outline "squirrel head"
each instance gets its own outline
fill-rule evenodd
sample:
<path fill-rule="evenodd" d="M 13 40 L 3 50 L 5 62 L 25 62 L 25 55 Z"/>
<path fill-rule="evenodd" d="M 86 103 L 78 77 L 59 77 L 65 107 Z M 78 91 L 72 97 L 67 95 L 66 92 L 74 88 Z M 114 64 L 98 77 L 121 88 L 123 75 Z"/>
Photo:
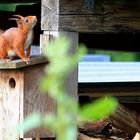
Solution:
<path fill-rule="evenodd" d="M 32 30 L 36 24 L 37 22 L 37 17 L 35 16 L 28 16 L 24 17 L 20 15 L 12 15 L 16 17 L 15 18 L 11 18 L 8 20 L 16 20 L 18 28 L 28 30 Z"/>

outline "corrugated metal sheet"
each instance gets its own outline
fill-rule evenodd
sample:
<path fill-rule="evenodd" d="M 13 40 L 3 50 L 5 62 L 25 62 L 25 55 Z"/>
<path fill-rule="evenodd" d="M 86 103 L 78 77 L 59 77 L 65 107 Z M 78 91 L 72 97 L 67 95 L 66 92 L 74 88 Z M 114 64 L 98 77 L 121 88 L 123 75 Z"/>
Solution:
<path fill-rule="evenodd" d="M 103 82 L 135 82 L 140 81 L 140 62 L 81 62 L 79 63 L 78 74 L 78 82 L 81 83 L 86 83 Z"/>

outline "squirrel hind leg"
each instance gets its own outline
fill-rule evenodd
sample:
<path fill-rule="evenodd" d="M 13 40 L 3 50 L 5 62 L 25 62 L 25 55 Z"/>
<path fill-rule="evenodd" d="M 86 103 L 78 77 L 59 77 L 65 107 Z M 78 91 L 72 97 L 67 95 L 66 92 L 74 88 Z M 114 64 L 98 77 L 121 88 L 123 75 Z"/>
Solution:
<path fill-rule="evenodd" d="M 12 59 L 8 57 L 6 52 L 4 51 L 1 52 L 0 50 L 0 59 L 4 62 L 8 62 Z"/>
<path fill-rule="evenodd" d="M 8 56 L 4 58 L 3 61 L 4 62 L 6 63 L 11 61 L 12 59 L 13 58 L 9 58 Z"/>
<path fill-rule="evenodd" d="M 25 54 L 25 56 L 28 58 L 30 58 L 31 46 L 31 45 L 26 49 Z"/>

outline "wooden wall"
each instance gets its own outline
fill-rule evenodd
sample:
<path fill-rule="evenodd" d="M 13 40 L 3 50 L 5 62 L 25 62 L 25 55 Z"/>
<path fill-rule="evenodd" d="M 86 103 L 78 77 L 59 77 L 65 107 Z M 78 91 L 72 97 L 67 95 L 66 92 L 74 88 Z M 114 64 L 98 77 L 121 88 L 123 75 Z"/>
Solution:
<path fill-rule="evenodd" d="M 0 3 L 10 3 L 21 2 L 19 3 L 29 2 L 42 3 L 42 8 L 41 5 L 37 9 L 41 7 L 42 11 L 42 22 L 42 30 L 56 30 L 84 32 L 116 32 L 139 32 L 140 28 L 140 1 L 138 0 L 95 0 L 95 4 L 94 9 L 88 9 L 84 4 L 84 0 L 50 0 L 52 1 L 46 0 L 1 0 Z"/>
<path fill-rule="evenodd" d="M 64 30 L 68 31 L 87 32 L 116 32 L 114 33 L 121 32 L 139 32 L 140 30 L 140 1 L 138 0 L 96 0 L 95 3 L 95 8 L 90 10 L 85 8 L 83 1 L 84 0 L 54 0 L 50 1 L 46 0 L 42 0 L 42 30 Z"/>
<path fill-rule="evenodd" d="M 1 0 L 0 3 L 9 3 L 22 2 L 20 3 L 29 2 L 42 3 L 42 6 L 38 6 L 36 10 L 41 7 L 42 11 L 41 16 L 42 24 L 41 26 L 42 30 L 54 30 L 69 31 L 86 32 L 90 33 L 97 32 L 128 32 L 139 32 L 140 28 L 140 1 L 138 0 L 95 0 L 95 4 L 94 9 L 88 9 L 84 4 L 84 0 L 50 0 L 52 1 L 46 0 Z"/>

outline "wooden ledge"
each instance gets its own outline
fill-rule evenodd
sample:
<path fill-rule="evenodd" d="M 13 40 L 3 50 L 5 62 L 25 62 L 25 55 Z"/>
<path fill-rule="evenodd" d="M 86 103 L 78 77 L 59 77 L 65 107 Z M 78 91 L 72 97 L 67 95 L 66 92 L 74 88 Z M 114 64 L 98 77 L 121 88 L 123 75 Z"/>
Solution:
<path fill-rule="evenodd" d="M 46 57 L 42 55 L 37 55 L 39 56 L 31 56 L 30 60 L 30 64 L 27 64 L 19 58 L 18 58 L 7 63 L 5 63 L 0 60 L 0 69 L 16 69 L 30 66 L 38 64 L 47 63 L 48 61 Z"/>

